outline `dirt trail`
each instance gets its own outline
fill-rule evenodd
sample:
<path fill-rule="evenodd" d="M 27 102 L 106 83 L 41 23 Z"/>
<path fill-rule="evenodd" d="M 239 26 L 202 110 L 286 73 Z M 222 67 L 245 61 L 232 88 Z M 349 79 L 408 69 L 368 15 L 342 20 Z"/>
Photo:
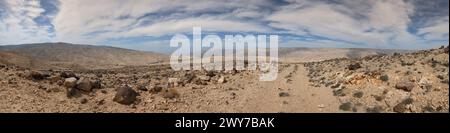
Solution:
<path fill-rule="evenodd" d="M 321 87 L 314 87 L 308 86 L 309 82 L 308 83 L 307 73 L 303 65 L 295 64 L 283 69 L 279 74 L 277 80 L 270 82 L 257 82 L 257 85 L 247 85 L 250 89 L 243 93 L 249 93 L 244 96 L 248 96 L 245 101 L 240 112 L 339 112 L 338 108 L 339 104 L 338 99 L 334 96 L 329 88 Z M 289 95 L 287 96 L 279 96 L 281 95 Z"/>

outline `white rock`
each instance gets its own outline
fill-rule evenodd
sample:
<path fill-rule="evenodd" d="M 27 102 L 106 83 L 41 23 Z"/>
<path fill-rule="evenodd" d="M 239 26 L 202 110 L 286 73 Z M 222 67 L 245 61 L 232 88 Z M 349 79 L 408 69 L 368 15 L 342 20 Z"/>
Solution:
<path fill-rule="evenodd" d="M 75 86 L 77 81 L 77 79 L 73 77 L 69 78 L 66 78 L 63 85 L 68 88 L 71 88 Z"/>
<path fill-rule="evenodd" d="M 226 81 L 224 76 L 221 76 L 218 80 L 217 82 L 220 83 L 225 83 Z"/>
<path fill-rule="evenodd" d="M 179 82 L 179 79 L 177 78 L 169 78 L 168 80 L 169 86 L 173 87 L 177 87 Z"/>

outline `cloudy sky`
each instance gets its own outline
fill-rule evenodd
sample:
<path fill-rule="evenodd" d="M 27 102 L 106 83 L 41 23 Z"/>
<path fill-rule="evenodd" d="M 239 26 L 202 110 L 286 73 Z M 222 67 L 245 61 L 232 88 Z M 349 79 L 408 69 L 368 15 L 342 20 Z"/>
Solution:
<path fill-rule="evenodd" d="M 192 26 L 201 26 L 204 34 L 216 34 L 220 36 L 227 34 L 256 34 L 280 35 L 279 45 L 286 47 L 353 47 L 411 49 L 419 49 L 448 45 L 449 35 L 449 0 L 313 0 L 280 0 L 276 1 L 266 0 L 157 0 L 0 0 L 0 45 L 46 42 L 65 42 L 81 44 L 107 45 L 141 50 L 160 51 L 167 50 L 170 38 L 176 33 L 192 34 Z"/>

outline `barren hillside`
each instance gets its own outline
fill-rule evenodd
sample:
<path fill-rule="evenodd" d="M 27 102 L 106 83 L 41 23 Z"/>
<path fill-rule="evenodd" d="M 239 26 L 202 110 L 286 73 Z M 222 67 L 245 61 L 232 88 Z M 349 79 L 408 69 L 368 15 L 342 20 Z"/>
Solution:
<path fill-rule="evenodd" d="M 165 61 L 167 59 L 166 55 L 149 52 L 144 52 L 131 50 L 112 47 L 102 46 L 85 45 L 62 43 L 42 43 L 40 44 L 28 44 L 4 46 L 0 47 L 0 52 L 11 55 L 11 52 L 15 54 L 14 58 L 2 58 L 6 61 L 18 65 L 24 65 L 24 67 L 28 67 L 42 69 L 57 68 L 86 69 L 105 68 L 126 66 L 149 65 Z M 22 59 L 23 60 L 15 60 L 15 57 Z"/>

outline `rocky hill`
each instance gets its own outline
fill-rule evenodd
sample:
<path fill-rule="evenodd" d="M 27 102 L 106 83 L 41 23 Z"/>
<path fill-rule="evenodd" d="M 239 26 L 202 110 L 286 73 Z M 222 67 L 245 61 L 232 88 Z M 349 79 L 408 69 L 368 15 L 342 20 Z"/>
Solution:
<path fill-rule="evenodd" d="M 7 63 L 20 65 L 24 67 L 42 69 L 61 69 L 65 68 L 74 69 L 83 69 L 108 68 L 126 66 L 148 65 L 162 62 L 168 59 L 166 55 L 148 52 L 137 51 L 105 46 L 100 46 L 86 45 L 63 43 L 42 43 L 38 44 L 29 44 L 0 46 L 0 52 L 3 57 L 0 59 Z"/>

